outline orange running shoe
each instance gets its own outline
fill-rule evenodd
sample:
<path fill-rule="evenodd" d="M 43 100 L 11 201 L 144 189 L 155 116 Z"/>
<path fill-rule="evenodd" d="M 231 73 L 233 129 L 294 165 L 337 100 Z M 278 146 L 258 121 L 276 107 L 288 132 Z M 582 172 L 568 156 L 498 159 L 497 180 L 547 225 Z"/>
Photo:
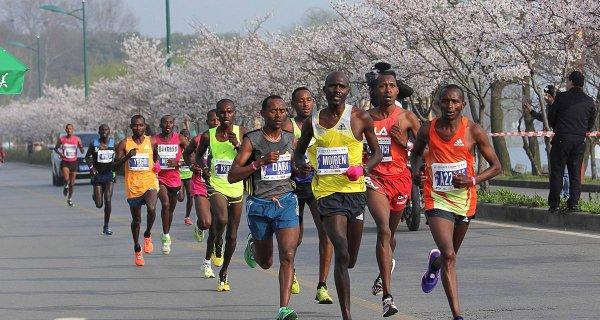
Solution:
<path fill-rule="evenodd" d="M 145 262 L 141 251 L 139 252 L 135 252 L 134 255 L 134 262 L 136 266 L 144 266 Z"/>
<path fill-rule="evenodd" d="M 151 236 L 149 237 L 144 237 L 144 253 L 152 253 L 153 251 L 153 245 Z"/>

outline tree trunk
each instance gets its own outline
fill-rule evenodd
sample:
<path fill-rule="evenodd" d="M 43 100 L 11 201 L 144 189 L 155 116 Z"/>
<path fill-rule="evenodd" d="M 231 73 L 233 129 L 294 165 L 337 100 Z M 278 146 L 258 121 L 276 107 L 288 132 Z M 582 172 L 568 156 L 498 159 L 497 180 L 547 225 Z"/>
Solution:
<path fill-rule="evenodd" d="M 502 107 L 502 93 L 507 84 L 506 82 L 501 82 L 497 81 L 491 84 L 491 103 L 490 107 L 491 111 L 490 116 L 491 131 L 492 133 L 504 131 L 503 121 L 504 119 L 504 113 Z M 506 175 L 512 175 L 512 169 L 510 157 L 506 144 L 505 137 L 493 137 L 492 139 L 493 145 L 502 167 L 502 173 Z"/>
<path fill-rule="evenodd" d="M 524 146 L 525 151 L 528 155 L 531 164 L 532 172 L 531 170 L 532 175 L 541 175 L 541 161 L 539 149 L 539 143 L 537 137 L 529 137 L 527 138 L 523 137 L 524 142 Z M 525 131 L 530 132 L 535 131 L 534 123 L 533 122 L 534 120 L 530 113 L 523 112 L 523 117 L 525 125 Z M 529 85 L 529 77 L 526 77 L 523 82 L 522 89 L 522 95 L 523 101 L 531 101 L 530 97 L 531 95 L 531 89 Z"/>

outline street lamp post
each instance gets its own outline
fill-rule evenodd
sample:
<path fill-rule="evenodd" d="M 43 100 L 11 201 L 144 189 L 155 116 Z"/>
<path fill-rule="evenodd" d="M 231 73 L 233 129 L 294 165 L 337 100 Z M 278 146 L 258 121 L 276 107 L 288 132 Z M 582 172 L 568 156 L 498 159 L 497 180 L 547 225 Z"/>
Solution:
<path fill-rule="evenodd" d="M 170 46 L 170 35 L 171 31 L 170 26 L 170 2 L 169 0 L 165 0 L 166 8 L 166 41 L 167 61 L 167 67 L 171 67 Z"/>
<path fill-rule="evenodd" d="M 71 16 L 81 21 L 83 26 L 83 60 L 84 82 L 84 90 L 85 98 L 88 98 L 89 85 L 88 84 L 87 59 L 86 38 L 86 30 L 85 7 L 85 0 L 82 0 L 82 7 L 71 11 L 67 11 L 63 8 L 55 5 L 48 4 L 39 6 L 40 9 L 47 10 L 52 12 L 59 13 Z M 81 17 L 74 14 L 79 11 L 83 12 Z"/>
<path fill-rule="evenodd" d="M 38 84 L 38 98 L 41 98 L 42 94 L 41 68 L 40 55 L 40 36 L 38 33 L 36 36 L 36 48 L 34 48 L 21 42 L 16 41 L 12 41 L 10 40 L 6 42 L 9 46 L 10 45 L 23 48 L 36 52 L 37 58 L 37 62 Z"/>

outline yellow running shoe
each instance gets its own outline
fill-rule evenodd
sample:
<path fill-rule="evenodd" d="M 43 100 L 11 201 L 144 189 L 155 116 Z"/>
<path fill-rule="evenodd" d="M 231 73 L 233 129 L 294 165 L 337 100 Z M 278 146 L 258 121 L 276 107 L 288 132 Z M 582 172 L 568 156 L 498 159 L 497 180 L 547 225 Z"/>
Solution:
<path fill-rule="evenodd" d="M 219 278 L 217 286 L 217 291 L 221 292 L 230 291 L 230 286 L 228 282 L 227 275 L 222 275 L 224 276 L 219 276 Z"/>
<path fill-rule="evenodd" d="M 326 286 L 323 286 L 319 288 L 318 287 L 315 299 L 319 304 L 331 304 L 334 302 L 329 294 Z"/>
<path fill-rule="evenodd" d="M 216 245 L 216 243 L 212 254 L 211 255 L 211 260 L 213 264 L 217 267 L 218 267 L 222 266 L 223 262 L 223 246 L 221 245 Z"/>
<path fill-rule="evenodd" d="M 294 270 L 293 278 L 290 291 L 291 291 L 292 294 L 299 294 L 300 292 L 300 285 L 297 279 L 297 277 L 295 272 Z"/>

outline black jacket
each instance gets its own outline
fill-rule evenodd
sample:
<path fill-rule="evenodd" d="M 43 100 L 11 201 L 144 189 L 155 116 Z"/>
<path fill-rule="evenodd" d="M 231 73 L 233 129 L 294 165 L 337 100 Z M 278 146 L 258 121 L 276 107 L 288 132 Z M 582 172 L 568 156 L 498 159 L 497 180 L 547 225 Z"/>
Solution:
<path fill-rule="evenodd" d="M 561 135 L 570 135 L 585 136 L 585 133 L 592 130 L 595 124 L 596 110 L 593 99 L 584 93 L 581 87 L 574 87 L 565 92 L 561 92 L 557 93 L 554 103 L 548 108 L 548 120 L 550 125 L 555 133 Z"/>

